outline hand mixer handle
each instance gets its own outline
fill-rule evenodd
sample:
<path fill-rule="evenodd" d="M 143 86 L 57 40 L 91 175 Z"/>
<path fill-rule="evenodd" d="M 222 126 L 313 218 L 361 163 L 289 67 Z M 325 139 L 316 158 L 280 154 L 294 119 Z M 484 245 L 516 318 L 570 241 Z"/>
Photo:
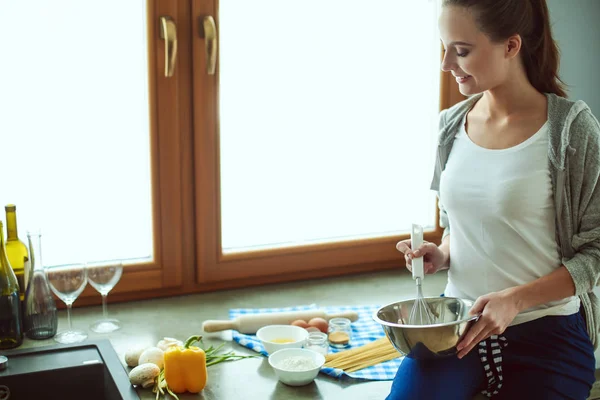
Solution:
<path fill-rule="evenodd" d="M 411 235 L 411 248 L 413 252 L 420 247 L 423 243 L 423 227 L 417 224 L 412 224 Z M 412 278 L 414 279 L 418 278 L 422 281 L 424 277 L 423 257 L 419 257 L 412 260 Z"/>

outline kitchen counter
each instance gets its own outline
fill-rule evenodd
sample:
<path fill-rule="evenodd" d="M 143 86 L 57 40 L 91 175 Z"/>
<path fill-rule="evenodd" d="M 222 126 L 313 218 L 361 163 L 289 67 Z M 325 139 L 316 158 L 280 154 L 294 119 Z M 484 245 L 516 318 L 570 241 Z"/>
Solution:
<path fill-rule="evenodd" d="M 115 304 L 111 304 L 108 296 L 109 317 L 116 318 L 122 322 L 122 329 L 109 334 L 98 334 L 90 331 L 89 326 L 103 314 L 100 306 L 76 308 L 72 311 L 73 328 L 86 331 L 91 339 L 108 339 L 124 365 L 123 357 L 128 348 L 138 345 L 153 346 L 164 337 L 174 337 L 183 340 L 194 334 L 202 334 L 205 345 L 226 343 L 223 352 L 232 350 L 241 355 L 255 355 L 255 358 L 217 364 L 208 368 L 208 380 L 205 388 L 199 395 L 185 394 L 179 396 L 181 400 L 195 399 L 216 400 L 284 400 L 288 399 L 311 400 L 381 400 L 388 396 L 392 381 L 368 381 L 349 378 L 336 379 L 320 373 L 312 384 L 301 387 L 290 387 L 279 382 L 266 358 L 232 341 L 231 332 L 203 333 L 202 322 L 209 319 L 228 319 L 230 308 L 268 308 L 315 304 L 321 306 L 362 305 L 386 304 L 415 297 L 415 285 L 407 271 L 386 271 L 358 275 L 297 282 L 174 297 Z M 436 296 L 443 291 L 446 281 L 446 274 L 441 272 L 427 278 L 423 284 L 424 296 Z M 52 339 L 37 341 L 26 339 L 20 349 L 56 344 Z M 155 396 L 150 389 L 137 388 L 141 400 L 154 400 Z M 67 328 L 66 311 L 62 309 L 59 313 L 59 331 Z M 600 399 L 600 386 L 597 380 L 590 399 Z"/>
<path fill-rule="evenodd" d="M 122 329 L 109 334 L 97 334 L 89 330 L 89 325 L 103 314 L 100 306 L 77 308 L 72 311 L 73 328 L 87 331 L 90 339 L 108 339 L 124 365 L 123 357 L 127 349 L 138 344 L 152 346 L 164 337 L 174 337 L 183 340 L 194 334 L 202 334 L 205 345 L 226 343 L 223 351 L 234 350 L 237 354 L 257 356 L 253 358 L 217 364 L 208 368 L 208 381 L 204 390 L 198 395 L 184 394 L 179 396 L 181 400 L 195 399 L 216 400 L 284 400 L 288 399 L 311 400 L 381 400 L 388 396 L 392 381 L 367 381 L 348 378 L 336 379 L 320 373 L 312 384 L 301 387 L 290 387 L 279 382 L 266 358 L 232 341 L 230 331 L 206 334 L 202 330 L 202 322 L 209 319 L 228 319 L 230 308 L 267 308 L 314 304 L 322 306 L 386 304 L 415 297 L 415 285 L 407 271 L 386 271 L 365 274 L 215 292 L 116 304 L 111 304 L 109 294 L 108 303 L 109 316 L 122 321 Z M 436 296 L 443 291 L 446 281 L 446 274 L 441 272 L 426 278 L 423 287 L 425 296 Z M 37 341 L 26 339 L 20 349 L 55 344 L 53 339 Z M 137 392 L 142 400 L 154 400 L 155 396 L 150 389 L 137 388 Z M 67 327 L 66 311 L 59 311 L 59 331 Z M 600 386 L 598 380 L 589 399 L 600 399 Z"/>
<path fill-rule="evenodd" d="M 262 399 L 325 399 L 329 400 L 344 399 L 384 399 L 389 392 L 392 381 L 369 381 L 333 378 L 320 373 L 313 383 L 302 387 L 290 387 L 279 382 L 266 358 L 232 341 L 230 331 L 206 334 L 202 330 L 202 321 L 210 319 L 228 319 L 229 308 L 265 308 L 315 304 L 323 306 L 385 304 L 414 297 L 415 287 L 410 275 L 403 271 L 388 271 L 365 274 L 248 288 L 116 304 L 111 304 L 108 296 L 109 317 L 120 319 L 123 329 L 109 334 L 97 334 L 89 330 L 89 325 L 102 315 L 101 307 L 97 306 L 72 309 L 73 328 L 87 331 L 90 339 L 105 338 L 109 339 L 124 365 L 123 356 L 129 347 L 139 344 L 152 346 L 164 337 L 174 337 L 184 340 L 193 334 L 203 334 L 205 345 L 227 343 L 224 351 L 234 350 L 237 354 L 256 355 L 255 358 L 217 364 L 208 368 L 208 384 L 200 395 L 182 394 L 180 399 Z M 428 278 L 424 283 L 424 296 L 439 295 L 445 284 L 445 273 Z M 21 348 L 49 345 L 55 343 L 52 339 L 39 341 L 26 339 Z M 138 389 L 138 393 L 143 400 L 156 398 L 150 389 Z M 66 311 L 59 312 L 59 332 L 67 327 Z"/>

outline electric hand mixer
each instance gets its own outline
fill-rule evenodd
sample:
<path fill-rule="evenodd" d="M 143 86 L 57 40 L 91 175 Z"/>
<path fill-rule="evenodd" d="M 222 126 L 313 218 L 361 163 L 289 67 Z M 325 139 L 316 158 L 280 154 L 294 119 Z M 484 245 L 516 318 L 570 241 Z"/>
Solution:
<path fill-rule="evenodd" d="M 424 278 L 424 272 L 423 257 L 421 257 L 412 259 L 412 278 L 416 281 L 417 295 L 410 312 L 408 324 L 413 325 L 430 325 L 435 323 L 435 318 L 432 314 L 427 301 L 423 298 L 422 289 L 422 282 Z M 418 249 L 423 243 L 423 230 L 422 226 L 413 223 L 411 233 L 411 250 L 414 251 Z"/>

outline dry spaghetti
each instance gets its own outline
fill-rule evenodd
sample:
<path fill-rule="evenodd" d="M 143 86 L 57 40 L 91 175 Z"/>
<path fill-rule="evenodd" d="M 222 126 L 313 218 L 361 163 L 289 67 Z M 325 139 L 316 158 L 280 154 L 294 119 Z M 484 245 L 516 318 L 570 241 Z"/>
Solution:
<path fill-rule="evenodd" d="M 367 367 L 371 366 L 400 357 L 400 355 L 395 349 L 386 337 L 385 337 L 357 348 L 327 355 L 324 366 L 334 368 L 341 369 L 347 372 L 354 372 Z"/>

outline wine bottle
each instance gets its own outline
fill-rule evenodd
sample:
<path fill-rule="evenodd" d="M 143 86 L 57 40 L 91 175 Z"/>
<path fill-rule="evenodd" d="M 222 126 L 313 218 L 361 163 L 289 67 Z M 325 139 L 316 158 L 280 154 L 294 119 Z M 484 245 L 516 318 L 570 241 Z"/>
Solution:
<path fill-rule="evenodd" d="M 23 323 L 24 333 L 28 338 L 35 339 L 46 339 L 55 336 L 58 324 L 57 315 L 57 308 L 48 282 L 42 266 L 41 232 L 28 232 L 27 234 L 32 267 L 32 271 L 31 278 L 27 287 L 25 297 Z"/>
<path fill-rule="evenodd" d="M 20 300 L 23 302 L 26 289 L 25 272 L 25 262 L 29 259 L 28 250 L 25 244 L 18 237 L 16 213 L 16 206 L 13 204 L 9 204 L 5 206 L 7 227 L 6 248 L 8 259 L 16 277 L 19 287 Z"/>
<path fill-rule="evenodd" d="M 22 344 L 23 339 L 21 318 L 22 312 L 21 303 L 19 295 L 19 288 L 16 277 L 7 256 L 2 222 L 0 220 L 0 349 L 7 349 L 16 347 Z"/>

